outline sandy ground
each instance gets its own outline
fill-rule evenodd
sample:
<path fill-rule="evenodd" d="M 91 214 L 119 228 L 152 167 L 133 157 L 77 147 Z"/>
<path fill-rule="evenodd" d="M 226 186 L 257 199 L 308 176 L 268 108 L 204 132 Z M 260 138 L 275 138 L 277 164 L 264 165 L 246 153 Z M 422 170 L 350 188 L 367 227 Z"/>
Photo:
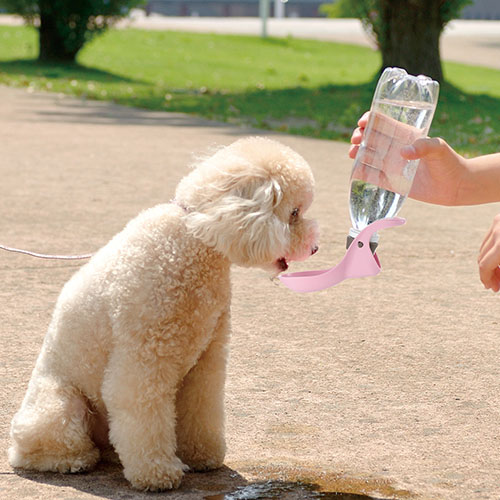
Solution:
<path fill-rule="evenodd" d="M 188 474 L 179 492 L 151 496 L 131 490 L 116 465 L 103 464 L 89 474 L 71 475 L 14 472 L 6 461 L 9 422 L 21 401 L 59 290 L 80 264 L 37 260 L 26 256 L 0 252 L 1 305 L 0 366 L 0 499 L 119 499 L 144 498 L 195 499 L 289 498 L 314 498 L 308 488 L 320 488 L 334 499 L 393 498 L 460 500 L 500 500 L 500 365 L 500 297 L 484 290 L 477 277 L 476 256 L 483 237 L 500 205 L 450 209 L 408 201 L 400 214 L 409 220 L 405 226 L 382 232 L 379 254 L 384 270 L 378 277 L 349 281 L 321 293 L 297 294 L 271 282 L 262 271 L 234 268 L 233 334 L 226 395 L 228 451 L 224 470 L 207 474 Z M 47 94 L 30 94 L 23 90 L 0 87 L 0 134 L 2 138 L 0 197 L 0 243 L 50 253 L 86 253 L 99 248 L 140 210 L 170 199 L 193 154 L 256 131 L 208 122 L 178 114 L 155 113 Z M 310 214 L 318 219 L 322 232 L 320 252 L 307 262 L 294 265 L 292 270 L 324 268 L 340 261 L 348 228 L 347 192 L 351 163 L 347 156 L 348 144 L 282 135 L 274 136 L 297 150 L 310 162 L 317 181 L 317 195 Z M 348 491 L 359 496 L 333 495 Z"/>

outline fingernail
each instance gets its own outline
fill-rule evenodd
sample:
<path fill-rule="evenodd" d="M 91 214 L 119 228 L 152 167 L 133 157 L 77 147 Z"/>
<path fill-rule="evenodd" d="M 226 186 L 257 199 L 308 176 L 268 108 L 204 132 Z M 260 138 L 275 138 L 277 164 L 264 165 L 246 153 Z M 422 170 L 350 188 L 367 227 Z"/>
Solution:
<path fill-rule="evenodd" d="M 409 145 L 404 147 L 401 149 L 401 154 L 405 156 L 412 156 L 416 155 L 416 150 L 414 146 L 413 145 Z"/>

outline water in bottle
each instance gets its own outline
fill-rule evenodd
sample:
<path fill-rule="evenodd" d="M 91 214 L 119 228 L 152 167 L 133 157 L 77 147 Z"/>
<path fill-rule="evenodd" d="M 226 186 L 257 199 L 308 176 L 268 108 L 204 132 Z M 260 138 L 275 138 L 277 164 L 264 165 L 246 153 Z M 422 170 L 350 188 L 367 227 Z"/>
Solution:
<path fill-rule="evenodd" d="M 387 68 L 379 80 L 372 104 L 369 122 L 366 127 L 361 144 L 352 169 L 349 206 L 352 225 L 348 239 L 348 246 L 360 231 L 376 220 L 395 216 L 403 204 L 410 190 L 418 165 L 418 161 L 406 161 L 400 155 L 401 148 L 411 144 L 420 137 L 426 136 L 430 127 L 437 100 L 438 84 L 429 78 L 422 76 L 415 77 L 398 68 Z M 372 250 L 376 247 L 379 236 L 375 235 L 371 242 Z"/>

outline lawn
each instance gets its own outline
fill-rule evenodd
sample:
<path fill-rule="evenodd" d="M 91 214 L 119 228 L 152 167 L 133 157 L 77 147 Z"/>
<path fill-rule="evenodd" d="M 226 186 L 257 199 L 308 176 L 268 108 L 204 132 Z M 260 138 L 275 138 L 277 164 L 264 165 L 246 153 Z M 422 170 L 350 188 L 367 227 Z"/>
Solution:
<path fill-rule="evenodd" d="M 65 93 L 150 109 L 190 113 L 212 119 L 328 139 L 348 140 L 358 118 L 369 107 L 380 62 L 380 54 L 364 47 L 290 38 L 264 40 L 256 37 L 131 30 L 113 30 L 95 39 L 81 51 L 76 65 L 41 65 L 35 61 L 38 49 L 35 29 L 25 27 L 0 27 L 0 83 Z M 445 62 L 444 69 L 447 82 L 442 86 L 439 103 L 431 133 L 443 137 L 461 152 L 470 155 L 498 151 L 500 142 L 500 71 Z"/>

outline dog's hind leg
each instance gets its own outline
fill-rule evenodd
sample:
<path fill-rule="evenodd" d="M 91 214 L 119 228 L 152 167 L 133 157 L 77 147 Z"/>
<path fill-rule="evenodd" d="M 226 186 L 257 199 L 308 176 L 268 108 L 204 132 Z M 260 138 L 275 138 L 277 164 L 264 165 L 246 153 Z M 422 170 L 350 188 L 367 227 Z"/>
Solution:
<path fill-rule="evenodd" d="M 8 453 L 11 466 L 30 470 L 64 472 L 80 472 L 93 467 L 99 459 L 99 451 L 95 446 L 89 435 L 91 417 L 86 399 L 76 388 L 40 374 L 35 371 L 22 405 L 12 422 L 11 429 L 12 444 Z"/>
<path fill-rule="evenodd" d="M 196 364 L 185 377 L 177 395 L 177 454 L 192 470 L 201 471 L 215 469 L 222 466 L 226 448 L 225 442 L 224 409 L 224 389 L 226 372 L 227 348 L 230 327 L 229 313 L 225 312 L 219 320 L 213 339 Z"/>

